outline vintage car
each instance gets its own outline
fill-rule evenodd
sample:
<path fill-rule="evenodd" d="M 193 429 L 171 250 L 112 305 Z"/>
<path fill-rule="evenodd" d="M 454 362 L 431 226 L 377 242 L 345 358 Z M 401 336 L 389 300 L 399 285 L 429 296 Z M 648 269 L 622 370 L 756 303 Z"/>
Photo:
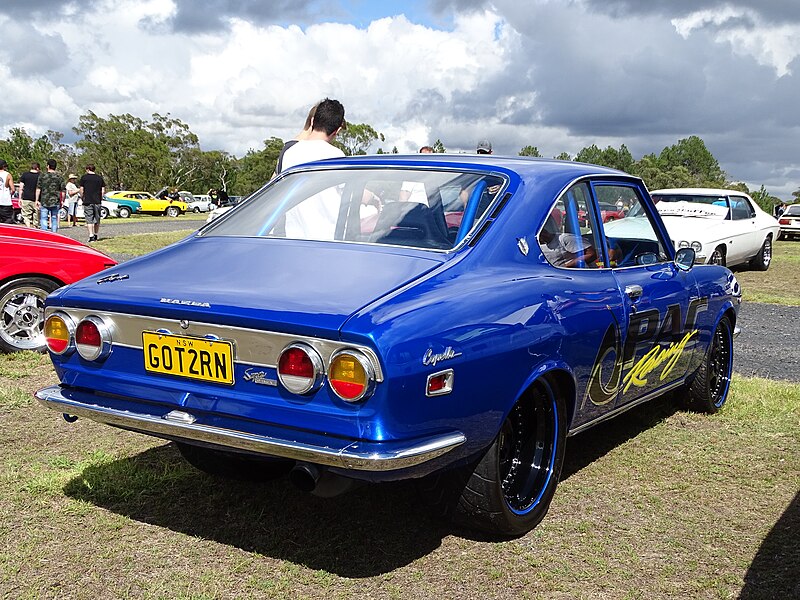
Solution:
<path fill-rule="evenodd" d="M 117 264 L 113 259 L 98 251 L 70 238 L 49 232 L 15 225 L 0 225 L 0 351 L 7 352 L 26 350 L 41 351 L 45 349 L 43 330 L 44 316 L 44 302 L 47 295 L 57 288 Z"/>
<path fill-rule="evenodd" d="M 167 198 L 158 198 L 147 192 L 122 190 L 124 191 L 113 191 L 106 194 L 108 200 L 115 201 L 128 199 L 137 201 L 141 207 L 140 212 L 143 214 L 160 215 L 164 215 L 172 217 L 177 217 L 186 212 L 188 207 L 184 201 Z"/>
<path fill-rule="evenodd" d="M 544 517 L 558 483 L 568 437 L 668 391 L 697 411 L 717 412 L 725 403 L 730 383 L 734 334 L 741 295 L 735 276 L 721 265 L 694 266 L 694 249 L 675 250 L 641 179 L 594 165 L 535 159 L 422 154 L 413 156 L 376 155 L 320 161 L 289 169 L 235 208 L 182 241 L 52 294 L 46 304 L 46 336 L 60 384 L 38 390 L 37 399 L 55 411 L 174 441 L 185 458 L 199 469 L 222 476 L 267 478 L 285 475 L 300 488 L 326 497 L 346 490 L 353 482 L 414 479 L 435 509 L 449 519 L 499 535 L 523 535 Z M 633 237 L 607 235 L 596 200 L 600 193 L 628 194 L 650 222 Z M 447 230 L 442 190 L 469 190 L 457 230 Z M 408 181 L 424 184 L 426 202 L 401 201 L 400 188 Z M 378 219 L 368 227 L 366 203 L 380 197 Z M 563 219 L 550 217 L 558 200 L 566 207 Z M 581 209 L 589 215 L 587 227 L 577 224 Z M 203 264 L 203 270 L 185 270 L 186 263 Z"/>
<path fill-rule="evenodd" d="M 800 236 L 800 204 L 795 204 L 787 207 L 778 219 L 780 230 L 778 239 L 787 239 Z"/>
<path fill-rule="evenodd" d="M 746 265 L 754 270 L 767 271 L 772 257 L 772 245 L 779 233 L 779 225 L 776 219 L 762 210 L 747 194 L 734 190 L 703 188 L 658 189 L 650 193 L 677 248 L 690 247 L 695 250 L 698 262 L 728 266 Z"/>
<path fill-rule="evenodd" d="M 106 202 L 111 204 L 116 207 L 111 213 L 121 218 L 128 218 L 133 215 L 141 212 L 141 203 L 137 200 L 129 198 L 125 198 L 118 196 L 110 197 L 107 193 L 103 199 Z"/>
<path fill-rule="evenodd" d="M 210 195 L 204 194 L 193 195 L 192 199 L 187 202 L 187 211 L 196 213 L 203 212 L 209 212 L 215 209 L 215 205 Z"/>

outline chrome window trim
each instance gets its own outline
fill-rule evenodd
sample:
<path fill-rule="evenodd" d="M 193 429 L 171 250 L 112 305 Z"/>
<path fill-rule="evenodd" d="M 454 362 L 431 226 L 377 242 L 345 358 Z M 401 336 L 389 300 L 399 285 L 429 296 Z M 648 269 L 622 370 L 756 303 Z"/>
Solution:
<path fill-rule="evenodd" d="M 176 335 L 202 338 L 211 335 L 234 343 L 234 361 L 237 363 L 276 369 L 280 354 L 287 345 L 296 342 L 306 343 L 318 353 L 324 364 L 328 364 L 332 355 L 339 350 L 351 348 L 361 351 L 369 358 L 375 373 L 375 382 L 383 382 L 383 376 L 381 364 L 376 353 L 369 347 L 354 343 L 254 329 L 216 324 L 190 319 L 188 329 L 181 329 L 181 319 L 153 317 L 66 307 L 47 307 L 45 313 L 45 319 L 55 312 L 64 312 L 77 322 L 88 316 L 93 315 L 106 319 L 113 325 L 113 344 L 134 349 L 142 350 L 142 331 L 153 331 L 164 330 Z"/>

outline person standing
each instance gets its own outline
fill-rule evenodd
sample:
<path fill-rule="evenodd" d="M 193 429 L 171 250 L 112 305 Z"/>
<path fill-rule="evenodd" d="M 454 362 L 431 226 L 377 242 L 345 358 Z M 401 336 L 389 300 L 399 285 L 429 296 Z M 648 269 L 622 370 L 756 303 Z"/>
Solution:
<path fill-rule="evenodd" d="M 77 178 L 77 174 L 69 174 L 66 186 L 66 200 L 68 220 L 73 228 L 77 226 L 77 207 L 80 196 L 80 190 L 76 184 Z"/>
<path fill-rule="evenodd" d="M 79 182 L 80 188 L 80 195 L 83 201 L 84 217 L 87 227 L 89 235 L 89 242 L 97 241 L 100 221 L 100 211 L 102 198 L 105 193 L 105 183 L 102 177 L 95 173 L 95 166 L 92 164 L 87 164 L 85 168 L 86 172 L 81 178 Z"/>
<path fill-rule="evenodd" d="M 58 232 L 59 218 L 59 214 L 61 206 L 62 195 L 66 188 L 64 181 L 60 174 L 55 171 L 57 164 L 54 159 L 47 160 L 47 171 L 39 176 L 37 183 L 36 194 L 36 205 L 39 209 L 40 217 L 40 229 L 54 232 Z"/>
<path fill-rule="evenodd" d="M 14 224 L 13 211 L 13 204 L 11 198 L 14 191 L 14 184 L 12 176 L 8 171 L 8 164 L 4 159 L 0 159 L 0 224 Z"/>
<path fill-rule="evenodd" d="M 476 154 L 492 154 L 492 150 L 493 150 L 491 142 L 487 140 L 483 140 L 478 143 L 476 150 Z"/>
<path fill-rule="evenodd" d="M 35 228 L 38 223 L 38 218 L 36 206 L 36 190 L 39 176 L 40 166 L 39 162 L 33 162 L 29 171 L 22 174 L 19 181 L 20 185 L 20 203 L 21 213 L 25 226 Z"/>

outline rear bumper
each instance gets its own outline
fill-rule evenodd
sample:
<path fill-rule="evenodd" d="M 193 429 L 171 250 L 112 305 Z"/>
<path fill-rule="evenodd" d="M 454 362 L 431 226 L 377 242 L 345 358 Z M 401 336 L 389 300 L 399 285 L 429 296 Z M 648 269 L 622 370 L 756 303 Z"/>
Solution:
<path fill-rule="evenodd" d="M 159 415 L 158 407 L 141 405 L 133 412 L 127 404 L 125 408 L 113 406 L 115 399 L 103 396 L 104 405 L 93 403 L 94 393 L 52 386 L 37 391 L 34 396 L 45 406 L 57 412 L 90 419 L 102 423 L 167 439 L 192 441 L 259 454 L 285 458 L 349 470 L 380 472 L 397 470 L 416 466 L 439 457 L 466 442 L 464 433 L 456 432 L 411 440 L 369 441 L 338 438 L 315 433 L 272 427 L 256 432 L 233 429 L 197 422 L 197 416 L 184 411 L 163 409 Z M 146 407 L 154 412 L 145 412 Z"/>

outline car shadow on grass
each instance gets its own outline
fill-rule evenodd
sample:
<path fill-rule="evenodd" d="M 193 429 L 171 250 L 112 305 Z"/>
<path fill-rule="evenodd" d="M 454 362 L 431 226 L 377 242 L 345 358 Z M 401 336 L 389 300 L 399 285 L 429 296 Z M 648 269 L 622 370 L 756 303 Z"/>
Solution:
<path fill-rule="evenodd" d="M 498 538 L 451 525 L 435 518 L 427 511 L 412 481 L 365 485 L 335 498 L 318 498 L 298 490 L 284 478 L 263 484 L 218 479 L 199 472 L 186 464 L 173 443 L 155 447 L 136 455 L 89 466 L 66 484 L 64 490 L 67 496 L 97 505 L 132 519 L 263 555 L 352 578 L 369 577 L 393 571 L 434 551 L 446 536 L 453 535 L 479 542 L 498 542 Z M 579 435 L 580 444 L 570 444 L 567 449 L 562 479 L 573 475 L 614 448 L 660 422 L 676 410 L 672 400 L 654 401 Z"/>
<path fill-rule="evenodd" d="M 219 479 L 203 474 L 185 463 L 173 443 L 155 447 L 136 455 L 87 467 L 63 487 L 67 496 L 97 505 L 132 519 L 263 555 L 352 578 L 368 577 L 392 571 L 434 551 L 450 532 L 446 525 L 426 515 L 417 499 L 414 486 L 409 482 L 364 485 L 335 498 L 319 498 L 296 489 L 285 477 L 266 483 L 253 483 Z"/>
<path fill-rule="evenodd" d="M 762 543 L 745 576 L 745 584 L 739 596 L 740 600 L 751 600 L 773 598 L 800 598 L 800 535 L 800 492 L 794 498 Z"/>

